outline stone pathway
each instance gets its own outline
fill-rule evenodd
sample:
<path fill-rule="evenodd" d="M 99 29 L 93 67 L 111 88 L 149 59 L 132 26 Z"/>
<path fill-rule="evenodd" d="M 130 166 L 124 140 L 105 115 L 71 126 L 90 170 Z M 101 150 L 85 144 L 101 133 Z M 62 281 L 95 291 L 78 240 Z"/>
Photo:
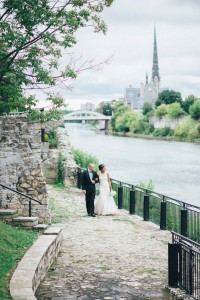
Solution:
<path fill-rule="evenodd" d="M 82 300 L 97 299 L 130 299 L 137 300 L 152 299 L 165 300 L 170 299 L 169 293 L 165 289 L 167 282 L 167 246 L 169 241 L 171 241 L 171 234 L 166 231 L 160 231 L 157 226 L 149 222 L 144 222 L 139 216 L 132 216 L 123 210 L 119 210 L 117 216 L 110 216 L 91 218 L 86 215 L 84 198 L 80 190 L 74 189 L 57 190 L 49 185 L 48 189 L 51 200 L 51 208 L 53 212 L 53 221 L 62 224 L 63 230 L 63 239 L 62 250 L 57 259 L 50 269 L 44 280 L 38 289 L 36 295 L 38 300 L 64 300 L 77 299 Z"/>

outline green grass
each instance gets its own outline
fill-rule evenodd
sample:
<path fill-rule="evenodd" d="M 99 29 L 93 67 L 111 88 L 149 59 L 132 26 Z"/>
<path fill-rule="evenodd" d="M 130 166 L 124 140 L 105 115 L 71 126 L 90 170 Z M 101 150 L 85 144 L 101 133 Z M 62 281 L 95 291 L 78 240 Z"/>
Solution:
<path fill-rule="evenodd" d="M 9 295 L 9 282 L 13 272 L 17 265 L 17 264 L 22 258 L 27 250 L 33 243 L 37 238 L 39 234 L 37 232 L 30 230 L 24 230 L 19 228 L 15 228 L 9 225 L 7 225 L 0 221 L 0 300 L 12 299 Z"/>

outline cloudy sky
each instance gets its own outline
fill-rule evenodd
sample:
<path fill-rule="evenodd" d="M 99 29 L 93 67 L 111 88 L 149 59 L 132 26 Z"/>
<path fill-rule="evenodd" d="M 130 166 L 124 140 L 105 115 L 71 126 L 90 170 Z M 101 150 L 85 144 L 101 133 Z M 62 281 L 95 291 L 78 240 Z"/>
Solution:
<path fill-rule="evenodd" d="M 108 27 L 108 31 L 106 35 L 100 34 L 95 34 L 87 28 L 82 30 L 77 34 L 78 42 L 74 50 L 78 56 L 81 55 L 87 59 L 94 58 L 98 62 L 112 56 L 112 61 L 98 72 L 90 70 L 84 72 L 72 83 L 73 87 L 73 92 L 62 92 L 70 108 L 79 108 L 81 102 L 91 101 L 97 104 L 103 100 L 117 99 L 123 97 L 125 88 L 131 84 L 135 87 L 139 87 L 141 82 L 144 82 L 146 71 L 151 76 L 153 50 L 153 31 L 154 23 L 156 24 L 159 64 L 161 80 L 161 86 L 176 90 L 181 92 L 183 97 L 192 94 L 200 97 L 200 0 L 115 0 L 112 6 L 106 9 L 102 15 Z"/>

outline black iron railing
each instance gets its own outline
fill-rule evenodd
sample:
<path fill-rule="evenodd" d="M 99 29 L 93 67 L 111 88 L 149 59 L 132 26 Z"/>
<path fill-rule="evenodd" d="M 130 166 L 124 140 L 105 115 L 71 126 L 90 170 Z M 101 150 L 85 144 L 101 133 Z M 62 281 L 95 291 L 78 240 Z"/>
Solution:
<path fill-rule="evenodd" d="M 38 200 L 31 197 L 25 194 L 11 188 L 0 183 L 0 186 L 11 191 L 24 197 L 28 199 L 27 201 L 29 201 L 29 217 L 33 216 L 32 215 L 32 205 L 31 201 L 33 201 L 39 203 L 41 205 L 43 204 Z"/>
<path fill-rule="evenodd" d="M 168 283 L 170 287 L 178 287 L 184 290 L 195 299 L 200 299 L 200 244 L 193 241 L 179 234 L 172 232 L 172 244 L 169 244 L 168 253 L 169 258 L 168 259 Z"/>
<path fill-rule="evenodd" d="M 129 210 L 130 214 L 136 214 L 143 217 L 144 221 L 151 221 L 159 225 L 161 230 L 165 230 L 165 229 L 176 232 L 197 242 L 200 242 L 200 207 L 181 201 L 163 194 L 159 193 L 146 189 L 139 186 L 126 183 L 113 179 L 111 179 L 112 184 L 112 188 L 116 191 L 115 201 L 119 209 L 123 208 L 124 209 Z M 81 188 L 82 174 L 83 170 L 79 168 L 78 173 L 78 187 Z"/>

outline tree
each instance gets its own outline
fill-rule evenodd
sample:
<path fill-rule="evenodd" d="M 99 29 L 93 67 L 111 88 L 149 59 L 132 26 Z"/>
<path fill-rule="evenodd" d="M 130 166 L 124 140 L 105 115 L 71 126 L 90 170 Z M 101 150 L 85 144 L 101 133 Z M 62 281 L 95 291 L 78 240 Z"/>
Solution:
<path fill-rule="evenodd" d="M 112 111 L 113 109 L 110 103 L 106 103 L 108 104 L 104 104 L 103 107 L 103 114 L 107 116 L 111 116 L 112 115 Z"/>
<path fill-rule="evenodd" d="M 0 43 L 0 112 L 7 112 L 16 108 L 28 110 L 38 102 L 35 97 L 27 93 L 38 88 L 45 93 L 46 99 L 51 101 L 56 109 L 63 104 L 63 100 L 59 95 L 55 95 L 52 91 L 53 87 L 71 88 L 67 84 L 67 80 L 76 78 L 78 73 L 89 68 L 93 68 L 99 66 L 92 60 L 80 62 L 81 58 L 77 59 L 69 51 L 76 42 L 75 34 L 78 29 L 88 26 L 92 26 L 95 32 L 106 32 L 106 24 L 98 17 L 105 7 L 111 5 L 114 0 L 19 0 L 2 0 L 0 6 L 0 28 L 1 32 Z M 80 63 L 79 67 L 77 64 L 78 60 Z"/>
<path fill-rule="evenodd" d="M 159 92 L 158 98 L 155 104 L 156 107 L 160 106 L 162 104 L 167 104 L 176 103 L 174 102 L 182 103 L 182 98 L 180 92 L 177 92 L 173 90 L 165 90 L 160 93 Z"/>
<path fill-rule="evenodd" d="M 161 104 L 161 105 L 157 107 L 155 113 L 158 118 L 161 118 L 166 115 L 168 111 L 167 110 L 167 105 L 165 104 Z"/>
<path fill-rule="evenodd" d="M 120 102 L 116 104 L 115 103 L 113 114 L 111 121 L 111 127 L 114 132 L 116 129 L 116 121 L 117 117 L 124 114 L 125 112 L 130 111 L 131 111 L 130 107 L 126 106 L 121 102 Z"/>
<path fill-rule="evenodd" d="M 181 103 L 173 103 L 168 105 L 167 104 L 167 109 L 168 113 L 166 114 L 170 117 L 168 118 L 174 119 L 179 117 L 182 116 L 186 115 L 185 111 L 182 108 L 180 104 Z"/>
<path fill-rule="evenodd" d="M 142 111 L 143 115 L 148 115 L 152 110 L 153 112 L 153 107 L 151 103 L 147 102 L 145 102 L 143 106 Z"/>
<path fill-rule="evenodd" d="M 189 113 L 189 109 L 190 107 L 194 102 L 198 100 L 198 98 L 193 95 L 189 95 L 182 103 L 181 105 L 183 109 L 186 113 Z"/>
<path fill-rule="evenodd" d="M 130 125 L 132 121 L 137 119 L 137 115 L 134 111 L 128 110 L 130 111 L 127 111 L 117 117 L 116 122 L 116 127 L 115 125 L 116 131 L 123 132 L 129 132 L 130 130 Z"/>
<path fill-rule="evenodd" d="M 191 105 L 189 109 L 189 114 L 190 112 L 191 118 L 193 118 L 195 120 L 199 120 L 200 118 L 200 100 L 195 101 L 192 105 Z"/>

